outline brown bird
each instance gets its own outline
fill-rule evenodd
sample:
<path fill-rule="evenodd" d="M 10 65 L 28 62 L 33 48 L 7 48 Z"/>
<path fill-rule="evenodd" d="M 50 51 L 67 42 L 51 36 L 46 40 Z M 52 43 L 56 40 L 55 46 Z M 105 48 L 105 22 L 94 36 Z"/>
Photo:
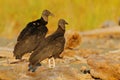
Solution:
<path fill-rule="evenodd" d="M 29 72 L 31 70 L 33 73 L 37 68 L 37 64 L 38 66 L 39 62 L 43 61 L 44 59 L 53 57 L 56 58 L 60 58 L 60 56 L 59 55 L 63 52 L 65 43 L 64 32 L 65 34 L 65 24 L 69 24 L 63 19 L 60 19 L 58 22 L 58 27 L 56 31 L 52 34 L 50 36 L 46 37 L 46 39 L 40 43 L 40 45 L 31 55 L 29 59 L 29 70 L 28 68 Z"/>
<path fill-rule="evenodd" d="M 17 42 L 14 48 L 14 51 L 13 52 L 16 59 L 22 59 L 22 56 L 27 53 L 29 53 L 35 50 L 41 41 L 44 40 L 46 33 L 47 35 L 48 30 L 46 26 L 48 23 L 48 17 L 53 15 L 50 11 L 46 10 L 45 9 L 42 13 L 42 14 L 41 18 L 35 21 L 29 22 L 27 25 L 21 32 L 17 39 Z"/>

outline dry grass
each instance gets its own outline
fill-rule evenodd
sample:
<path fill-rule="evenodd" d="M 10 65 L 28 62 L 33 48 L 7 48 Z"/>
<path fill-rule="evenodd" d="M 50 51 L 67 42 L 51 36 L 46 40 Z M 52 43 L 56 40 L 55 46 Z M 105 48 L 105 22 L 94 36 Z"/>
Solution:
<path fill-rule="evenodd" d="M 44 1 L 38 0 L 37 1 L 31 0 L 20 0 L 22 1 L 14 0 L 0 0 L 0 36 L 11 37 L 16 37 L 19 33 L 25 26 L 27 23 L 36 19 L 40 18 L 41 13 L 43 9 L 48 9 L 54 13 L 56 17 L 52 18 L 50 16 L 48 27 L 50 32 L 53 32 L 56 28 L 58 19 L 61 18 L 65 18 L 67 22 L 68 20 L 69 26 L 66 28 L 68 29 L 79 30 L 77 31 L 84 30 L 93 29 L 100 25 L 107 20 L 111 20 L 117 24 L 119 16 L 120 16 L 120 7 L 119 9 L 120 1 L 118 0 L 80 0 L 59 0 L 61 1 L 55 0 L 51 0 L 53 1 L 48 0 Z"/>
<path fill-rule="evenodd" d="M 76 47 L 80 46 L 80 44 L 82 40 L 80 33 L 75 31 L 67 31 L 65 35 L 66 41 L 65 49 L 69 48 L 71 49 L 78 48 Z"/>

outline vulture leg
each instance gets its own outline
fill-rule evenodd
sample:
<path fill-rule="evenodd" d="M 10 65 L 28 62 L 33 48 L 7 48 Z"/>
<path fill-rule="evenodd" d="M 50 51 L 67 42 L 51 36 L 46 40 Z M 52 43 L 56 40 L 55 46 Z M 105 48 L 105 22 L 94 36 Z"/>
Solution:
<path fill-rule="evenodd" d="M 49 68 L 51 68 L 50 59 L 48 59 L 48 64 Z"/>
<path fill-rule="evenodd" d="M 54 57 L 52 57 L 53 67 L 54 69 L 55 67 L 55 61 Z"/>
<path fill-rule="evenodd" d="M 29 65 L 29 67 L 28 71 L 31 71 L 33 69 L 32 65 Z"/>
<path fill-rule="evenodd" d="M 41 63 L 37 63 L 36 65 L 29 65 L 29 67 L 28 71 L 30 71 L 35 72 L 37 68 L 37 67 L 41 66 Z"/>
<path fill-rule="evenodd" d="M 34 71 L 38 68 L 35 66 L 30 65 L 28 71 L 29 71 L 36 72 Z"/>
<path fill-rule="evenodd" d="M 22 67 L 21 73 L 22 73 L 26 72 L 24 70 L 26 62 L 24 59 L 21 69 Z"/>
<path fill-rule="evenodd" d="M 21 73 L 24 73 L 24 65 L 22 65 L 21 68 Z"/>
<path fill-rule="evenodd" d="M 35 66 L 34 68 L 33 66 L 32 72 L 35 72 L 37 68 L 37 66 Z"/>
<path fill-rule="evenodd" d="M 52 58 L 48 60 L 49 68 L 55 68 L 55 60 L 52 56 Z M 52 61 L 51 62 L 51 60 L 52 60 Z"/>
<path fill-rule="evenodd" d="M 34 72 L 35 72 L 38 67 L 41 66 L 41 63 L 38 62 L 35 66 L 33 66 L 31 71 Z"/>

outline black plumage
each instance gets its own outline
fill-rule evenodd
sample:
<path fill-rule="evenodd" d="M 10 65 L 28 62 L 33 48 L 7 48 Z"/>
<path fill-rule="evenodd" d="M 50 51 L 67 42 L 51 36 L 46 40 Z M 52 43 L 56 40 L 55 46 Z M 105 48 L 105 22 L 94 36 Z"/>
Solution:
<path fill-rule="evenodd" d="M 40 45 L 32 54 L 29 59 L 29 70 L 32 70 L 34 72 L 35 71 L 37 66 L 36 65 L 40 64 L 38 63 L 45 59 L 48 58 L 54 57 L 55 58 L 60 58 L 60 56 L 59 56 L 62 52 L 64 50 L 65 40 L 64 36 L 65 30 L 65 24 L 67 24 L 67 22 L 65 20 L 61 19 L 60 19 L 58 23 L 58 27 L 56 31 L 52 34 L 50 36 L 46 37 L 46 39 L 40 43 Z"/>
<path fill-rule="evenodd" d="M 21 32 L 17 39 L 17 42 L 14 48 L 14 51 L 13 52 L 16 59 L 21 59 L 22 57 L 25 53 L 29 53 L 35 50 L 36 48 L 39 44 L 45 37 L 46 33 L 47 35 L 48 30 L 46 26 L 48 22 L 48 16 L 52 15 L 53 14 L 49 11 L 48 10 L 44 10 L 42 14 L 41 18 L 35 21 L 33 21 L 27 24 L 27 25 Z"/>
<path fill-rule="evenodd" d="M 40 31 L 40 26 L 42 29 L 41 25 L 42 26 L 45 26 L 45 27 L 43 27 L 43 32 L 44 30 L 45 32 L 48 31 L 47 29 L 45 25 L 47 25 L 48 22 L 46 21 L 41 17 L 42 18 L 35 21 L 29 22 L 27 25 L 21 32 L 17 39 L 17 41 L 19 41 L 25 39 L 25 38 L 35 34 L 38 33 L 39 29 Z"/>

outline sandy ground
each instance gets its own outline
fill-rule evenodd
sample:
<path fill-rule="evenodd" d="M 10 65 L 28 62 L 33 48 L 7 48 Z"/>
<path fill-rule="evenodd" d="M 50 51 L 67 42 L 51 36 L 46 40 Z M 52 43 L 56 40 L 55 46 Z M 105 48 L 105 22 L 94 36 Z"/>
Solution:
<path fill-rule="evenodd" d="M 62 55 L 63 57 L 63 59 L 56 59 L 56 67 L 54 68 L 48 68 L 48 59 L 45 60 L 41 62 L 42 64 L 42 66 L 38 68 L 36 72 L 32 73 L 27 71 L 28 69 L 28 59 L 30 55 L 30 54 L 25 55 L 24 57 L 25 61 L 24 62 L 20 62 L 15 64 L 10 64 L 12 63 L 16 61 L 18 61 L 14 59 L 12 51 L 15 43 L 15 40 L 10 40 L 0 38 L 1 41 L 4 41 L 3 43 L 0 43 L 1 47 L 0 45 L 0 80 L 100 80 L 102 79 L 97 79 L 93 78 L 89 72 L 91 69 L 90 65 L 88 65 L 87 60 L 87 58 L 91 55 L 101 55 L 105 56 L 105 55 L 113 52 L 113 53 L 118 51 L 119 53 L 120 51 L 120 39 L 117 34 L 117 37 L 111 37 L 111 35 L 108 35 L 108 37 L 101 37 L 95 34 L 95 35 L 93 38 L 93 32 L 91 37 L 91 35 L 86 35 L 88 36 L 84 35 L 89 33 L 85 33 L 81 36 L 82 38 L 80 45 L 76 48 L 72 50 L 66 49 L 65 50 Z M 119 54 L 118 56 L 120 56 Z M 6 43 L 5 41 L 6 40 Z"/>

